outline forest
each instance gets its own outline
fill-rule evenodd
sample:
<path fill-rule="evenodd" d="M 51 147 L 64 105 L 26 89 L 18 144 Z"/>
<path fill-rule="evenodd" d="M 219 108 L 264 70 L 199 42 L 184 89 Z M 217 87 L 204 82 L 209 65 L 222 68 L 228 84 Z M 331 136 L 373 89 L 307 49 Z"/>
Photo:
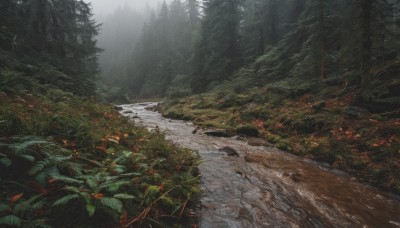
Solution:
<path fill-rule="evenodd" d="M 166 118 L 190 121 L 199 129 L 217 129 L 228 137 L 239 135 L 258 138 L 283 151 L 325 164 L 331 169 L 344 171 L 362 182 L 398 196 L 400 192 L 400 3 L 396 0 L 182 0 L 161 1 L 155 6 L 149 4 L 142 10 L 126 5 L 103 17 L 94 14 L 91 1 L 73 0 L 0 0 L 0 227 L 198 227 L 193 211 L 201 195 L 201 177 L 198 167 L 202 162 L 198 152 L 183 148 L 169 139 L 166 132 L 143 127 L 120 114 L 121 108 L 116 105 L 156 100 L 161 103 L 154 109 Z"/>

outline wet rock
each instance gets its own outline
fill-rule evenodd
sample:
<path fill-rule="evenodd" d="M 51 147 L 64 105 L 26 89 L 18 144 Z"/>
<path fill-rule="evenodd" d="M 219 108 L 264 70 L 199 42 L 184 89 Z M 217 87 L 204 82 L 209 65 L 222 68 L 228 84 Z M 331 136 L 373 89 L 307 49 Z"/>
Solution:
<path fill-rule="evenodd" d="M 133 113 L 133 112 L 129 110 L 127 111 L 122 112 L 125 114 L 129 114 Z"/>
<path fill-rule="evenodd" d="M 239 217 L 240 219 L 244 219 L 250 221 L 254 220 L 253 219 L 252 213 L 246 208 L 245 207 L 241 207 L 239 210 Z"/>
<path fill-rule="evenodd" d="M 285 176 L 287 176 L 295 182 L 300 182 L 300 180 L 301 174 L 300 174 L 297 172 L 292 172 L 288 173 L 284 173 Z"/>
<path fill-rule="evenodd" d="M 246 126 L 241 126 L 237 128 L 236 132 L 241 135 L 243 135 L 257 137 L 259 136 L 259 133 L 257 128 L 251 125 L 244 125 Z"/>
<path fill-rule="evenodd" d="M 234 149 L 230 147 L 223 147 L 218 150 L 221 151 L 226 152 L 228 156 L 237 156 L 237 157 L 239 156 L 238 152 Z"/>
<path fill-rule="evenodd" d="M 118 106 L 114 106 L 114 109 L 118 111 L 124 110 L 123 109 L 123 108 Z"/>
<path fill-rule="evenodd" d="M 198 125 L 192 132 L 192 134 L 196 134 L 199 129 L 201 129 Z"/>
<path fill-rule="evenodd" d="M 213 131 L 208 131 L 203 134 L 205 134 L 209 136 L 218 137 L 232 137 L 233 135 L 228 132 L 224 130 L 217 130 Z"/>

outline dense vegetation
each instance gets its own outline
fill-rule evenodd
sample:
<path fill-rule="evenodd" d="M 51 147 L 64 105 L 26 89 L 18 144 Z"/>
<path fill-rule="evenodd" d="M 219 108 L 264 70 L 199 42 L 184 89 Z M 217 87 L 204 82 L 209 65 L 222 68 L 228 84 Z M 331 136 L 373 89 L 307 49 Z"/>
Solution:
<path fill-rule="evenodd" d="M 97 69 L 97 52 L 95 36 L 99 27 L 91 18 L 90 6 L 82 1 L 72 0 L 49 1 L 45 0 L 27 0 L 19 1 L 7 0 L 0 3 L 0 227 L 109 227 L 145 225 L 158 226 L 189 223 L 191 203 L 199 189 L 196 175 L 197 157 L 192 151 L 178 148 L 171 142 L 166 141 L 163 134 L 138 127 L 117 112 L 114 107 L 96 102 L 95 90 Z"/>
<path fill-rule="evenodd" d="M 142 37 L 133 53 L 132 67 L 128 69 L 129 75 L 125 84 L 130 84 L 131 95 L 138 97 L 167 97 L 163 110 L 168 117 L 189 119 L 200 125 L 229 129 L 234 132 L 238 129 L 254 129 L 247 131 L 266 138 L 280 148 L 300 155 L 327 162 L 333 167 L 349 171 L 364 180 L 400 193 L 399 143 L 399 126 L 400 90 L 398 53 L 400 49 L 400 3 L 394 0 L 340 0 L 336 1 L 312 0 L 247 0 L 243 1 L 221 0 L 204 0 L 200 11 L 200 1 L 184 1 L 174 0 L 168 5 L 164 3 L 160 11 L 146 24 Z"/>

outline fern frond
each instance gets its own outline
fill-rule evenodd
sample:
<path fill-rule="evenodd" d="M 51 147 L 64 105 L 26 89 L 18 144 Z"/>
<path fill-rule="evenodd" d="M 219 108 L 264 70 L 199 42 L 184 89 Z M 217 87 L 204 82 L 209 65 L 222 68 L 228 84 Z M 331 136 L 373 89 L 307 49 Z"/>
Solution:
<path fill-rule="evenodd" d="M 94 178 L 89 178 L 86 180 L 86 184 L 91 188 L 89 189 L 96 190 L 97 190 L 99 184 L 98 181 L 94 180 Z"/>
<path fill-rule="evenodd" d="M 71 184 L 82 184 L 85 182 L 76 179 L 61 175 L 55 175 L 57 176 L 52 176 L 55 180 Z"/>
<path fill-rule="evenodd" d="M 96 208 L 95 206 L 91 204 L 87 204 L 86 206 L 86 210 L 87 210 L 89 216 L 92 217 L 94 215 Z"/>
<path fill-rule="evenodd" d="M 23 221 L 22 219 L 14 215 L 6 215 L 8 216 L 1 217 L 0 220 L 0 225 L 13 226 L 15 226 L 20 227 Z"/>
<path fill-rule="evenodd" d="M 25 222 L 23 228 L 51 228 L 51 226 L 47 224 L 49 222 L 45 219 L 35 219 L 37 220 L 30 221 L 26 223 Z"/>
<path fill-rule="evenodd" d="M 71 186 L 67 186 L 63 188 L 65 189 L 65 190 L 76 193 L 81 193 L 81 190 L 80 192 L 79 188 Z"/>
<path fill-rule="evenodd" d="M 80 198 L 78 194 L 71 194 L 66 196 L 65 196 L 57 200 L 53 203 L 53 206 L 62 206 L 67 204 L 72 200 Z"/>
<path fill-rule="evenodd" d="M 24 216 L 24 215 L 37 210 L 38 209 L 39 209 L 44 205 L 44 201 L 42 200 L 39 201 L 35 203 L 33 203 L 43 195 L 36 195 L 27 200 L 16 205 L 15 205 L 14 209 L 14 213 L 20 216 Z"/>
<path fill-rule="evenodd" d="M 78 164 L 79 163 L 69 162 L 64 162 L 60 164 L 59 163 L 59 167 L 62 169 L 66 169 L 72 172 L 73 174 L 73 175 L 77 176 L 81 176 L 82 174 L 82 165 Z"/>
<path fill-rule="evenodd" d="M 9 205 L 8 205 L 4 203 L 0 203 L 0 213 L 1 213 L 9 209 L 10 208 Z"/>
<path fill-rule="evenodd" d="M 126 194 L 116 194 L 112 197 L 119 199 L 135 199 L 136 197 L 132 195 Z"/>
<path fill-rule="evenodd" d="M 6 157 L 1 159 L 0 160 L 0 164 L 1 164 L 6 167 L 8 167 L 12 165 L 12 160 Z"/>
<path fill-rule="evenodd" d="M 32 176 L 42 171 L 49 165 L 50 161 L 46 159 L 42 161 L 39 161 L 28 171 L 28 175 Z"/>
<path fill-rule="evenodd" d="M 50 177 L 59 176 L 60 174 L 58 169 L 56 169 L 58 168 L 54 166 L 49 168 L 48 168 L 39 173 L 35 178 L 39 184 L 40 183 L 43 186 L 45 186 L 47 182 L 47 178 Z"/>
<path fill-rule="evenodd" d="M 99 200 L 101 204 L 113 210 L 121 213 L 122 211 L 123 205 L 121 201 L 117 199 L 114 198 L 104 197 Z"/>
<path fill-rule="evenodd" d="M 17 154 L 17 156 L 31 162 L 34 162 L 35 161 L 35 157 L 27 154 Z"/>
<path fill-rule="evenodd" d="M 128 185 L 132 182 L 128 180 L 120 180 L 115 182 L 109 183 L 104 183 L 98 187 L 101 189 L 107 191 L 111 193 L 117 192 L 121 187 Z"/>

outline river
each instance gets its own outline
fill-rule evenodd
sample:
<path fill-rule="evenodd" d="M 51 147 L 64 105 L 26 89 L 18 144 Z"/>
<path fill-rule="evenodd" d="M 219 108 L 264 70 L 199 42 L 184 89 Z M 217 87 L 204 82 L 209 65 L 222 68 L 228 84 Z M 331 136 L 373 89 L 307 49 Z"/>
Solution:
<path fill-rule="evenodd" d="M 399 197 L 359 182 L 353 177 L 337 170 L 331 170 L 325 165 L 292 155 L 277 149 L 272 145 L 257 139 L 237 137 L 226 138 L 206 136 L 201 128 L 194 134 L 196 127 L 190 122 L 164 118 L 158 113 L 146 109 L 157 104 L 155 103 L 120 105 L 123 109 L 120 113 L 133 118 L 138 123 L 151 129 L 158 128 L 166 133 L 167 139 L 171 140 L 184 147 L 198 151 L 202 161 L 199 167 L 201 182 L 202 192 L 198 209 L 200 227 L 334 227 L 400 227 L 400 201 Z M 230 156 L 226 153 L 232 149 L 237 152 L 239 156 Z"/>

